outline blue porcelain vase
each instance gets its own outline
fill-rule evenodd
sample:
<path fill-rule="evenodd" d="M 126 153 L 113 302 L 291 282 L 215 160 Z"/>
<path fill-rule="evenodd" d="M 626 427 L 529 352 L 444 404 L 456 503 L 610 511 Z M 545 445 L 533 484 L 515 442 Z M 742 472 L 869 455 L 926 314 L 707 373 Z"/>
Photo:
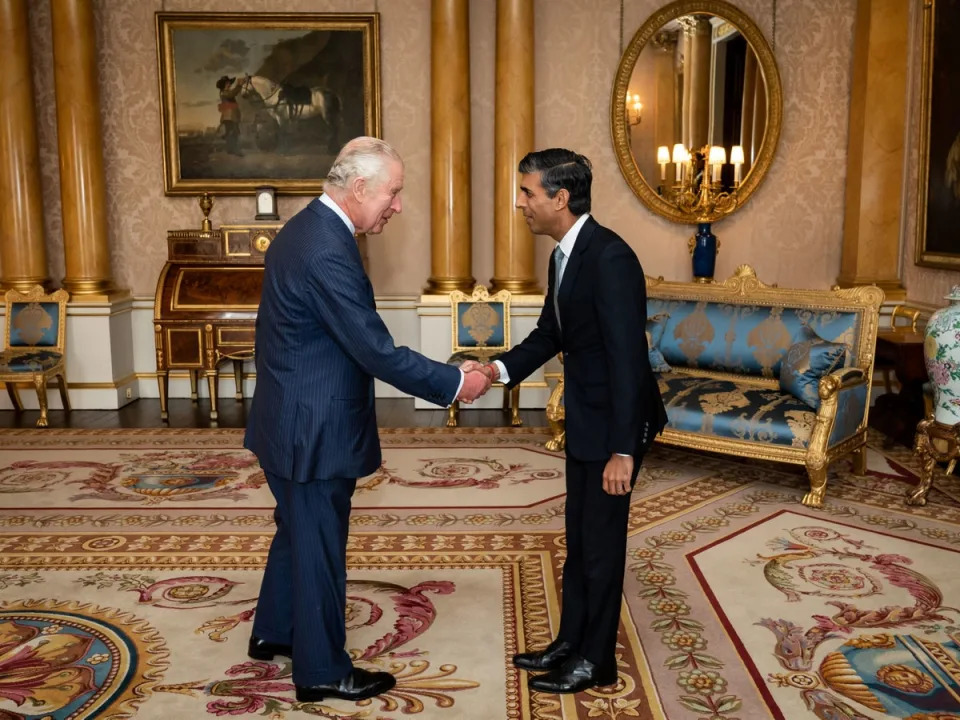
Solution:
<path fill-rule="evenodd" d="M 699 223 L 697 232 L 694 237 L 693 260 L 692 258 L 694 280 L 701 282 L 711 281 L 714 275 L 717 250 L 717 238 L 711 231 L 711 223 Z"/>

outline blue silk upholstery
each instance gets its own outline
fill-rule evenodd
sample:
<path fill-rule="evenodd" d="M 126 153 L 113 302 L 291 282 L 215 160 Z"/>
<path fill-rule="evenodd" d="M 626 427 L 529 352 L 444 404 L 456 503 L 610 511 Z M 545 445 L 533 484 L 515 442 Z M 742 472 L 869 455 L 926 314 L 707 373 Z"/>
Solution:
<path fill-rule="evenodd" d="M 20 372 L 29 373 L 42 372 L 53 368 L 63 358 L 60 353 L 48 351 L 25 352 L 5 351 L 0 354 L 0 372 Z"/>
<path fill-rule="evenodd" d="M 648 349 L 648 356 L 651 367 L 654 372 L 669 372 L 671 368 L 660 351 L 659 346 L 665 331 L 667 322 L 670 314 L 662 313 L 661 314 L 649 316 L 646 322 L 646 330 Z"/>
<path fill-rule="evenodd" d="M 846 352 L 845 345 L 829 342 L 818 336 L 809 327 L 803 327 L 797 340 L 789 349 L 781 364 L 780 381 L 780 389 L 793 395 L 815 410 L 820 408 L 820 400 L 818 391 L 821 378 L 842 367 Z"/>
<path fill-rule="evenodd" d="M 663 374 L 657 378 L 668 415 L 668 427 L 676 430 L 761 443 L 803 448 L 808 446 L 816 414 L 807 405 L 790 395 L 775 389 L 765 389 L 743 383 L 677 374 Z"/>
<path fill-rule="evenodd" d="M 55 302 L 16 302 L 11 305 L 9 321 L 10 325 L 10 347 L 53 347 L 57 345 L 59 326 L 59 305 Z"/>
<path fill-rule="evenodd" d="M 462 348 L 480 348 L 491 347 L 505 349 L 504 310 L 504 303 L 500 302 L 485 301 L 483 302 L 462 302 L 457 305 L 457 345 Z"/>
<path fill-rule="evenodd" d="M 846 362 L 852 363 L 857 356 L 854 345 L 860 333 L 860 314 L 855 312 L 813 311 L 809 309 L 656 298 L 648 299 L 648 316 L 666 313 L 670 314 L 660 346 L 667 363 L 675 367 L 687 367 L 775 378 L 779 376 L 782 359 L 804 325 L 808 325 L 822 338 L 847 346 Z"/>
<path fill-rule="evenodd" d="M 831 447 L 853 435 L 863 419 L 867 401 L 867 388 L 866 383 L 842 389 L 838 392 L 838 405 L 835 422 L 828 441 L 828 447 Z"/>

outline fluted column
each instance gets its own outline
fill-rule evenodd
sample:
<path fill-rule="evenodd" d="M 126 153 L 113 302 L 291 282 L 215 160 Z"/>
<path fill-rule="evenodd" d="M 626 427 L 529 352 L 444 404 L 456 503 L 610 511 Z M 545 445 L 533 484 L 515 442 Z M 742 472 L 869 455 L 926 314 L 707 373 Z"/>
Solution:
<path fill-rule="evenodd" d="M 698 18 L 691 23 L 691 48 L 692 56 L 689 63 L 690 73 L 690 103 L 691 149 L 698 149 L 709 142 L 711 40 L 711 26 L 708 20 Z"/>
<path fill-rule="evenodd" d="M 471 268 L 472 254 L 471 231 L 471 146 L 469 54 L 469 13 L 468 0 L 432 0 L 431 15 L 431 273 L 426 289 L 427 293 L 443 293 L 458 289 L 470 291 L 474 284 Z"/>
<path fill-rule="evenodd" d="M 491 281 L 494 290 L 507 289 L 514 293 L 539 294 L 534 267 L 534 240 L 521 213 L 514 209 L 519 185 L 518 165 L 523 156 L 534 149 L 534 13 L 533 0 L 497 0 L 496 43 L 495 156 L 494 197 L 494 276 Z"/>
<path fill-rule="evenodd" d="M 910 4 L 891 0 L 858 0 L 856 17 L 849 122 L 843 242 L 839 283 L 842 287 L 874 283 L 884 290 L 888 300 L 906 298 L 901 272 L 901 228 L 903 217 L 902 187 L 905 165 L 909 160 L 905 150 L 903 129 L 908 114 L 906 89 L 910 64 L 909 37 Z"/>
<path fill-rule="evenodd" d="M 112 288 L 107 228 L 105 186 L 93 3 L 88 0 L 51 0 L 60 177 L 66 274 L 62 285 L 73 295 L 97 296 L 108 293 Z"/>
<path fill-rule="evenodd" d="M 674 144 L 682 140 L 675 135 L 674 114 L 674 107 L 676 92 L 675 58 L 677 43 L 677 37 L 675 33 L 662 32 L 654 38 L 653 46 L 655 51 L 655 86 L 656 90 L 655 101 L 655 147 L 666 146 L 671 149 Z"/>
<path fill-rule="evenodd" d="M 681 126 L 682 143 L 688 148 L 692 148 L 692 128 L 690 112 L 691 98 L 692 56 L 692 39 L 689 22 L 689 18 L 679 18 L 682 29 L 682 63 L 683 73 L 682 77 Z"/>
<path fill-rule="evenodd" d="M 752 143 L 753 135 L 753 122 L 758 66 L 754 52 L 748 47 L 745 60 L 741 118 L 740 143 L 743 149 L 745 161 L 742 171 L 744 177 L 754 161 L 755 150 Z"/>
<path fill-rule="evenodd" d="M 31 70 L 28 17 L 28 0 L 0 0 L 0 45 L 4 52 L 3 69 L 0 73 L 0 192 L 0 288 L 5 289 L 26 289 L 37 284 L 49 286 L 45 245 L 36 122 Z"/>

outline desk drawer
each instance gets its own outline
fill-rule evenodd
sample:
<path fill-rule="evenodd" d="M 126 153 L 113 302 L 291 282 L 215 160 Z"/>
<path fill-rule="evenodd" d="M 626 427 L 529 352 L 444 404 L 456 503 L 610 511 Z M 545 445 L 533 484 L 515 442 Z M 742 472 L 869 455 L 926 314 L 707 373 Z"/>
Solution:
<path fill-rule="evenodd" d="M 252 326 L 221 326 L 216 328 L 216 340 L 218 346 L 246 346 L 252 348 L 255 343 L 255 328 Z"/>
<path fill-rule="evenodd" d="M 165 328 L 167 352 L 166 365 L 170 367 L 188 367 L 199 368 L 203 367 L 202 346 L 202 330 L 197 327 L 171 328 Z"/>

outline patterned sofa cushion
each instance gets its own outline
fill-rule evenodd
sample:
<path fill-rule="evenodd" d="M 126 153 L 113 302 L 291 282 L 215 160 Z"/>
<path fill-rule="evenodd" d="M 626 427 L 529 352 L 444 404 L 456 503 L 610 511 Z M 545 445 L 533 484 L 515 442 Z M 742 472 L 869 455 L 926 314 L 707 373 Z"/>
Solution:
<path fill-rule="evenodd" d="M 666 326 L 670 316 L 666 313 L 660 313 L 660 314 L 649 316 L 646 322 L 646 336 L 648 347 L 648 357 L 651 367 L 654 372 L 669 372 L 671 368 L 665 359 L 659 348 L 660 343 L 665 332 Z"/>
<path fill-rule="evenodd" d="M 668 427 L 676 430 L 739 440 L 804 448 L 808 446 L 815 416 L 810 407 L 792 396 L 777 389 L 759 388 L 751 384 L 677 374 L 659 376 L 658 381 L 668 416 Z"/>
<path fill-rule="evenodd" d="M 842 344 L 847 348 L 846 363 L 854 363 L 857 356 L 855 345 L 861 332 L 859 315 L 854 312 L 823 311 L 777 306 L 724 303 L 649 297 L 648 302 L 648 316 L 670 313 L 660 348 L 667 363 L 674 367 L 687 367 L 775 378 L 779 376 L 782 359 L 805 324 L 825 339 Z"/>
<path fill-rule="evenodd" d="M 780 381 L 780 389 L 791 394 L 815 410 L 819 409 L 821 403 L 818 391 L 821 378 L 837 369 L 842 367 L 846 352 L 845 345 L 826 341 L 805 325 L 797 340 L 789 349 L 781 364 Z"/>

